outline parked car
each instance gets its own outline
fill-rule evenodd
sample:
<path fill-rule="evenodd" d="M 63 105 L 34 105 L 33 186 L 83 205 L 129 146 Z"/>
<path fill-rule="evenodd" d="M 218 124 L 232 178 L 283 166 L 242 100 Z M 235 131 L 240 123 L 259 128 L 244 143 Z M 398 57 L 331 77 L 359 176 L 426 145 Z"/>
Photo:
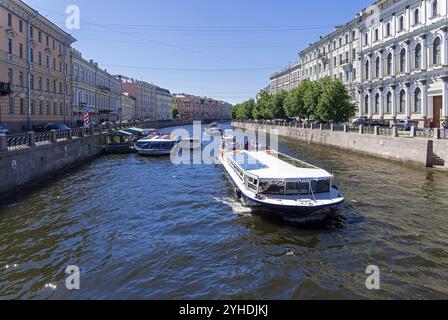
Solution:
<path fill-rule="evenodd" d="M 400 120 L 396 122 L 398 123 L 392 124 L 391 128 L 392 127 L 396 127 L 398 131 L 410 131 L 412 126 L 413 126 L 417 127 L 418 125 L 419 124 L 414 121 L 410 120 Z"/>
<path fill-rule="evenodd" d="M 365 115 L 364 117 L 361 117 L 355 118 L 352 122 L 353 125 L 366 125 L 368 123 L 368 119 Z"/>
<path fill-rule="evenodd" d="M 389 123 L 383 120 L 371 120 L 367 122 L 367 125 L 372 126 L 385 127 L 389 127 Z"/>
<path fill-rule="evenodd" d="M 33 131 L 36 132 L 47 132 L 53 130 L 59 131 L 64 130 L 69 130 L 70 128 L 65 124 L 58 124 L 48 123 L 44 125 L 33 126 Z"/>
<path fill-rule="evenodd" d="M 0 134 L 9 135 L 9 130 L 3 127 L 0 127 Z"/>

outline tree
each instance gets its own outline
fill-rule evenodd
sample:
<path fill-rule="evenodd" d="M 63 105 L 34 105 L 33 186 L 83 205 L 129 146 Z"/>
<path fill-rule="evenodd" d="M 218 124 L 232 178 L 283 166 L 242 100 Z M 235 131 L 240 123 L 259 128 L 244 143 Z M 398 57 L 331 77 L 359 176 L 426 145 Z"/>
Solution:
<path fill-rule="evenodd" d="M 301 90 L 303 90 L 303 117 L 309 120 L 313 117 L 316 118 L 316 107 L 317 107 L 321 90 L 320 84 L 314 81 L 306 80 L 301 83 Z"/>
<path fill-rule="evenodd" d="M 255 101 L 252 99 L 236 105 L 232 108 L 231 114 L 232 112 L 232 118 L 235 119 L 242 120 L 246 120 L 253 119 L 253 111 L 256 105 Z"/>
<path fill-rule="evenodd" d="M 176 119 L 178 117 L 179 113 L 179 109 L 175 106 L 173 106 L 172 111 L 173 120 L 174 119 Z"/>
<path fill-rule="evenodd" d="M 351 98 L 344 84 L 339 80 L 326 77 L 321 79 L 319 83 L 320 91 L 316 111 L 316 115 L 319 120 L 328 121 L 345 122 L 356 115 L 356 105 L 351 102 Z"/>
<path fill-rule="evenodd" d="M 271 110 L 272 102 L 272 95 L 266 92 L 263 92 L 258 100 L 254 109 L 253 110 L 253 115 L 254 119 L 272 119 L 272 115 L 270 111 Z"/>
<path fill-rule="evenodd" d="M 282 90 L 282 91 L 274 95 L 272 99 L 272 103 L 271 105 L 270 112 L 273 119 L 286 119 L 285 104 L 288 94 L 286 91 Z"/>

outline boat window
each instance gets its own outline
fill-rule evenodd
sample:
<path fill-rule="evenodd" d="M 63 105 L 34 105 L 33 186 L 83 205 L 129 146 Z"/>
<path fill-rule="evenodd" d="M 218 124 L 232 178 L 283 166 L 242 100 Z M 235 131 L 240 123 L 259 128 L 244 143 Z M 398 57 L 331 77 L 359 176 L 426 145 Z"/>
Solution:
<path fill-rule="evenodd" d="M 260 182 L 259 189 L 259 193 L 264 194 L 280 195 L 284 195 L 285 191 L 285 182 L 281 181 L 276 181 L 278 182 Z"/>
<path fill-rule="evenodd" d="M 331 185 L 330 179 L 327 179 L 325 180 L 312 181 L 311 184 L 311 185 L 313 192 L 314 193 L 318 194 L 319 193 L 326 193 L 330 192 L 330 183 Z"/>
<path fill-rule="evenodd" d="M 308 182 L 288 182 L 286 188 L 286 194 L 289 195 L 308 195 L 310 192 L 310 186 Z"/>
<path fill-rule="evenodd" d="M 258 185 L 257 187 L 258 180 L 247 176 L 245 177 L 246 187 L 254 191 L 257 191 Z"/>

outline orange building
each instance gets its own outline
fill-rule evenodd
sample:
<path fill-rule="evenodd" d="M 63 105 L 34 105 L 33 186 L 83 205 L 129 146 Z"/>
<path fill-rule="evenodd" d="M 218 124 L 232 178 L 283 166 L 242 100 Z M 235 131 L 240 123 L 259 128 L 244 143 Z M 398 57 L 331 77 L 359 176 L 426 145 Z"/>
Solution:
<path fill-rule="evenodd" d="M 1 0 L 0 5 L 0 83 L 1 92 L 0 101 L 0 126 L 6 127 L 11 133 L 29 130 L 34 126 L 51 122 L 55 124 L 71 123 L 72 112 L 71 108 L 72 102 L 72 85 L 71 46 L 76 40 L 23 2 L 16 0 Z"/>

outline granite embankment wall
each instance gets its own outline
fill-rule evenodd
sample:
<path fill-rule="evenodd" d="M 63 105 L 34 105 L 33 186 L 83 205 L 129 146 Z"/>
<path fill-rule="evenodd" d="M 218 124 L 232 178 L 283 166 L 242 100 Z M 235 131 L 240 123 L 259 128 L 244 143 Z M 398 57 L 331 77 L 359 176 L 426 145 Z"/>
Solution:
<path fill-rule="evenodd" d="M 399 137 L 382 135 L 368 134 L 362 134 L 354 132 L 350 132 L 315 129 L 280 125 L 270 125 L 240 122 L 232 122 L 233 127 L 249 130 L 260 130 L 268 133 L 274 129 L 278 130 L 278 135 L 304 141 L 309 143 L 313 143 L 332 146 L 352 151 L 371 155 L 382 158 L 421 165 L 432 168 L 434 159 L 434 153 L 445 161 L 445 169 L 448 169 L 448 140 L 440 140 L 436 139 Z"/>

